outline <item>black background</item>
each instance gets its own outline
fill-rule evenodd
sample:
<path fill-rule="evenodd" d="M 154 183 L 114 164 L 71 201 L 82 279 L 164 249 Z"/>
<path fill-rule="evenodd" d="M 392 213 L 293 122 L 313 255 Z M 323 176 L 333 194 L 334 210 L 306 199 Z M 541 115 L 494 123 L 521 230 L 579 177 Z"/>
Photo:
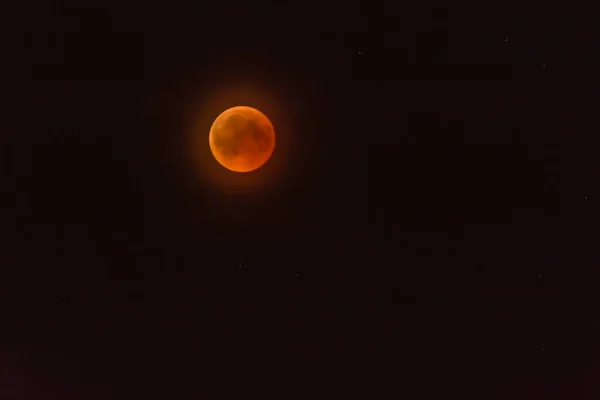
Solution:
<path fill-rule="evenodd" d="M 193 6 L 122 4 L 34 6 L 5 14 L 3 91 L 8 104 L 3 151 L 3 222 L 0 397 L 22 399 L 187 398 L 448 398 L 598 398 L 597 334 L 598 197 L 597 176 L 599 86 L 595 73 L 593 21 L 583 11 L 511 9 L 503 6 L 460 9 L 456 7 L 309 3 L 225 3 Z M 190 132 L 195 132 L 194 112 L 219 107 L 213 99 L 240 86 L 273 105 L 275 130 L 287 150 L 253 175 L 263 182 L 237 190 L 220 185 L 224 172 L 208 173 L 190 162 Z"/>

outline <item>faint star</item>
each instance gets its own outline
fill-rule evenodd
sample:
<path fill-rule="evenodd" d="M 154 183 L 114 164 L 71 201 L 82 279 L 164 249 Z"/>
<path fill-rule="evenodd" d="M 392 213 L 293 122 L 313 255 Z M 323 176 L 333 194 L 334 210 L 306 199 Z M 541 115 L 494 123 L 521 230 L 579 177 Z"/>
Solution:
<path fill-rule="evenodd" d="M 546 64 L 542 64 L 541 68 L 542 66 L 542 68 L 546 68 Z"/>
<path fill-rule="evenodd" d="M 536 276 L 541 279 L 543 275 L 541 273 Z"/>
<path fill-rule="evenodd" d="M 508 41 L 508 38 L 505 38 L 505 43 L 509 42 Z"/>
<path fill-rule="evenodd" d="M 358 55 L 362 55 L 362 52 L 360 51 L 359 50 Z"/>
<path fill-rule="evenodd" d="M 312 27 L 308 27 L 309 32 L 311 29 L 312 31 Z"/>
<path fill-rule="evenodd" d="M 299 277 L 299 275 L 300 274 L 296 273 L 296 276 Z"/>
<path fill-rule="evenodd" d="M 237 266 L 240 268 L 242 268 L 242 265 L 240 264 Z"/>
<path fill-rule="evenodd" d="M 584 199 L 587 200 L 587 196 L 585 196 Z"/>
<path fill-rule="evenodd" d="M 545 349 L 543 348 L 541 348 L 542 353 Z"/>

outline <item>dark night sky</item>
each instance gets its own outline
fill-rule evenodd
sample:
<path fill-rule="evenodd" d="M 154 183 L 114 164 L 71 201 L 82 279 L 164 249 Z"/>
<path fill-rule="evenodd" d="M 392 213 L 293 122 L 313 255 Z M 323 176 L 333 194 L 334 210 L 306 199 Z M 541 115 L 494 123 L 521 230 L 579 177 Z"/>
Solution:
<path fill-rule="evenodd" d="M 0 399 L 127 399 L 332 398 L 437 399 L 441 398 L 596 399 L 600 391 L 597 284 L 599 203 L 598 179 L 600 85 L 595 79 L 599 65 L 589 48 L 597 39 L 586 16 L 551 10 L 467 9 L 419 6 L 306 3 L 299 6 L 227 3 L 183 8 L 147 5 L 58 6 L 15 11 L 3 28 L 4 91 L 10 107 L 2 147 L 4 238 L 1 252 Z M 207 161 L 192 160 L 190 134 L 207 135 L 213 116 L 243 100 L 271 115 L 280 144 L 271 163 L 249 176 L 245 187 Z"/>

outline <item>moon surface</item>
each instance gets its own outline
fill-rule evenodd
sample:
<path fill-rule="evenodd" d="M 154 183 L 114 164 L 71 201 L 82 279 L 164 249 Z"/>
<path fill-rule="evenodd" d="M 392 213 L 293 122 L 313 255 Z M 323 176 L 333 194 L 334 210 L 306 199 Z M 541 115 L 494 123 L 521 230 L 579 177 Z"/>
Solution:
<path fill-rule="evenodd" d="M 216 160 L 224 167 L 234 172 L 249 172 L 255 170 L 265 164 L 271 156 L 275 147 L 275 134 L 273 126 L 269 119 L 261 112 L 255 108 L 244 106 L 237 106 L 228 109 L 220 114 L 212 124 L 209 135 L 209 143 L 211 151 Z"/>

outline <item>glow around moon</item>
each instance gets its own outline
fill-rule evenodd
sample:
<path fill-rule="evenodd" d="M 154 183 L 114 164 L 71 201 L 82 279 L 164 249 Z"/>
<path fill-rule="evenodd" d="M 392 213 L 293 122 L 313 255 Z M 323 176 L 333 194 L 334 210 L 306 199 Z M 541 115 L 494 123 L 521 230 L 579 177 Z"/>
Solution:
<path fill-rule="evenodd" d="M 273 76 L 261 80 L 226 82 L 217 80 L 209 83 L 203 82 L 197 86 L 183 86 L 184 91 L 180 96 L 186 100 L 185 108 L 173 105 L 173 126 L 176 130 L 180 125 L 183 129 L 183 140 L 174 142 L 175 146 L 181 144 L 181 153 L 186 159 L 181 159 L 182 175 L 191 180 L 189 188 L 207 193 L 234 195 L 270 196 L 281 187 L 282 180 L 289 180 L 292 174 L 303 170 L 303 164 L 296 164 L 293 157 L 299 153 L 299 143 L 306 143 L 298 139 L 296 128 L 300 120 L 306 121 L 306 117 L 300 118 L 301 105 L 291 100 L 297 98 L 279 81 L 275 81 L 279 85 L 275 91 L 273 85 Z M 218 120 L 223 121 L 231 108 L 239 110 L 250 109 L 262 115 L 258 120 L 267 121 L 274 128 L 272 149 L 253 165 L 237 165 L 233 163 L 232 157 L 217 151 L 210 137 L 210 131 L 216 136 Z M 262 166 L 252 169 L 262 162 Z M 240 169 L 247 172 L 235 172 Z M 291 152 L 293 146 L 297 151 Z"/>
<path fill-rule="evenodd" d="M 270 159 L 275 147 L 275 134 L 273 126 L 268 118 L 261 112 L 255 108 L 244 106 L 237 106 L 228 109 L 220 114 L 215 120 L 211 127 L 209 135 L 209 146 L 214 157 L 223 167 L 236 172 L 248 172 L 258 169 Z"/>

